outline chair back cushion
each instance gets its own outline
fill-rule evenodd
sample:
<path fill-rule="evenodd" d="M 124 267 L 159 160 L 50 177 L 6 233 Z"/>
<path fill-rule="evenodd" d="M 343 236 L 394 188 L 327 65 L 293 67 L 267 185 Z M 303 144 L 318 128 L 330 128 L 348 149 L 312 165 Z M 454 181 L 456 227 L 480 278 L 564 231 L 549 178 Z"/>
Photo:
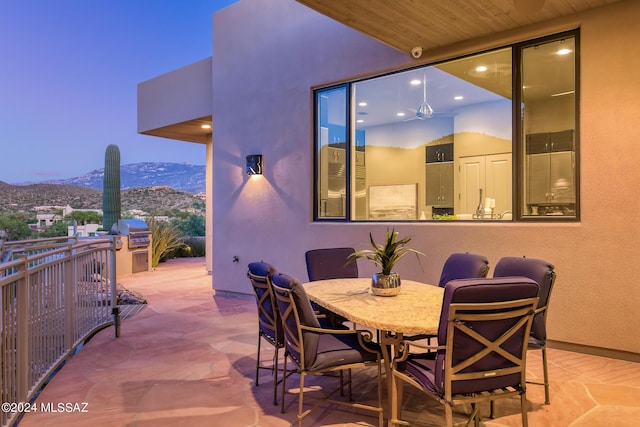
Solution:
<path fill-rule="evenodd" d="M 312 366 L 315 361 L 318 345 L 318 334 L 309 331 L 301 332 L 298 326 L 298 321 L 303 325 L 319 328 L 320 325 L 304 288 L 294 277 L 281 273 L 275 273 L 272 277 L 272 282 L 274 286 L 288 291 L 290 297 L 288 302 L 278 297 L 278 303 L 282 316 L 282 320 L 285 331 L 285 341 L 288 351 L 296 362 L 303 366 Z M 304 348 L 304 361 L 301 351 Z"/>
<path fill-rule="evenodd" d="M 489 264 L 488 259 L 484 256 L 476 254 L 464 253 L 455 253 L 450 255 L 443 266 L 439 283 L 439 287 L 443 287 L 451 280 L 471 278 L 485 278 L 489 269 Z"/>
<path fill-rule="evenodd" d="M 358 278 L 358 270 L 357 263 L 348 259 L 349 255 L 355 252 L 354 248 L 346 247 L 332 248 L 315 249 L 307 251 L 305 255 L 308 276 L 310 281 L 323 280 L 341 278 Z"/>
<path fill-rule="evenodd" d="M 447 352 L 451 352 L 452 366 L 455 366 L 473 356 L 483 349 L 483 345 L 475 338 L 465 333 L 455 330 L 453 337 L 448 337 L 449 321 L 458 322 L 449 318 L 451 306 L 463 303 L 494 303 L 536 298 L 538 293 L 538 285 L 530 279 L 521 277 L 500 278 L 462 279 L 450 281 L 445 287 L 438 337 L 438 343 L 446 343 L 446 349 L 437 351 L 435 370 L 435 388 L 444 388 L 444 365 Z M 521 372 L 516 372 L 508 375 L 452 382 L 452 394 L 476 392 L 521 384 Z M 497 320 L 481 319 L 463 321 L 464 325 L 491 341 L 495 340 L 525 317 L 523 316 Z M 494 351 L 490 351 L 469 365 L 464 372 L 483 371 L 498 371 L 502 369 L 514 367 L 514 363 Z M 518 330 L 499 346 L 518 358 L 524 357 L 529 323 L 525 322 Z M 477 313 L 483 314 L 496 313 L 495 309 L 485 306 L 477 309 Z M 527 315 L 530 317 L 536 305 L 532 305 Z"/>
<path fill-rule="evenodd" d="M 270 283 L 271 277 L 276 271 L 275 267 L 268 263 L 262 262 L 253 262 L 248 265 L 248 276 L 252 284 L 258 307 L 259 327 L 263 334 L 273 342 L 281 346 L 284 342 L 280 316 Z"/>
<path fill-rule="evenodd" d="M 517 276 L 527 277 L 535 281 L 539 286 L 539 299 L 538 308 L 546 308 L 543 312 L 538 312 L 534 318 L 531 330 L 531 335 L 539 345 L 545 345 L 546 339 L 546 323 L 545 316 L 555 278 L 554 266 L 550 263 L 544 260 L 540 259 L 520 257 L 505 257 L 500 259 L 495 268 L 494 277 Z"/>

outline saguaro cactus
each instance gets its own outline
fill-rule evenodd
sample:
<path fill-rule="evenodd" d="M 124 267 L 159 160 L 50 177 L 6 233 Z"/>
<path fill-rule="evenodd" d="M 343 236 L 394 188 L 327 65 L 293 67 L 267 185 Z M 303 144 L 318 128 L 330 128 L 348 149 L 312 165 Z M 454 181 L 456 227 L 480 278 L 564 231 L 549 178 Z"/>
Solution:
<path fill-rule="evenodd" d="M 103 226 L 106 230 L 110 230 L 113 224 L 117 222 L 121 217 L 120 170 L 120 153 L 117 145 L 111 144 L 106 148 L 105 157 L 105 162 L 103 184 Z"/>

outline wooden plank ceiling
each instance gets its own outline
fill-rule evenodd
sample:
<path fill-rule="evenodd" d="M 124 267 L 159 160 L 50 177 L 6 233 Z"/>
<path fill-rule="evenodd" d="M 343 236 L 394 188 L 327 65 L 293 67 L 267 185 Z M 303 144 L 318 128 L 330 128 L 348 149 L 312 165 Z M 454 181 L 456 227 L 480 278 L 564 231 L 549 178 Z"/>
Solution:
<path fill-rule="evenodd" d="M 199 118 L 158 128 L 140 132 L 142 134 L 183 141 L 200 143 L 204 144 L 208 142 L 208 137 L 212 132 L 211 128 L 212 124 L 212 116 L 210 115 Z M 209 126 L 208 128 L 203 128 L 202 125 Z"/>
<path fill-rule="evenodd" d="M 420 47 L 426 52 L 438 48 L 494 34 L 569 15 L 616 2 L 621 0 L 443 0 L 296 0 L 312 9 L 365 34 L 381 42 L 408 54 L 415 47 Z"/>

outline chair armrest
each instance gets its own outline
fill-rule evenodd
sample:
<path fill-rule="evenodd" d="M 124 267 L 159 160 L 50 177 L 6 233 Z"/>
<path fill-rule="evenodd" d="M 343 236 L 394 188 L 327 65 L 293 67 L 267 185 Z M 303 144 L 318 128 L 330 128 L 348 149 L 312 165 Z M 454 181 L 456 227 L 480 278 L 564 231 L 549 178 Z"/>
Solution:
<path fill-rule="evenodd" d="M 343 335 L 355 335 L 357 338 L 359 343 L 366 351 L 380 355 L 380 351 L 378 349 L 369 347 L 369 345 L 373 344 L 373 336 L 372 332 L 368 330 L 346 329 L 335 329 L 321 328 L 303 325 L 300 325 L 301 330 L 306 331 L 314 332 L 320 334 Z"/>
<path fill-rule="evenodd" d="M 436 345 L 420 344 L 416 342 L 412 341 L 403 341 L 403 348 L 400 353 L 400 357 L 394 359 L 394 363 L 406 361 L 410 355 L 427 354 L 431 353 L 435 355 L 435 351 L 439 350 L 443 350 L 447 347 L 443 345 Z M 411 352 L 411 348 L 416 347 L 420 349 L 427 350 L 427 353 L 421 353 Z"/>
<path fill-rule="evenodd" d="M 406 343 L 407 349 L 411 349 L 409 348 L 414 347 L 431 351 L 445 349 L 445 346 L 441 345 L 433 345 L 423 344 L 413 341 L 409 341 L 407 342 Z"/>
<path fill-rule="evenodd" d="M 549 307 L 547 306 L 542 306 L 544 307 L 539 307 L 535 309 L 534 314 L 539 314 L 537 313 L 543 312 Z"/>
<path fill-rule="evenodd" d="M 304 330 L 318 333 L 323 334 L 332 334 L 336 335 L 340 334 L 344 335 L 351 334 L 356 334 L 362 332 L 366 332 L 371 333 L 368 331 L 362 331 L 354 329 L 336 329 L 312 327 L 313 326 L 300 325 L 301 329 Z"/>

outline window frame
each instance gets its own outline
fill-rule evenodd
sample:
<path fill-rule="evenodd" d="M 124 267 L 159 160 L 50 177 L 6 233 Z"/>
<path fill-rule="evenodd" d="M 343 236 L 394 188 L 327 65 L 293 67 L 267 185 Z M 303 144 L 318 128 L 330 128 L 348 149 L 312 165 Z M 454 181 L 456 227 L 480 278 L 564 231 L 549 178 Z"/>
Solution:
<path fill-rule="evenodd" d="M 580 92 L 580 29 L 575 29 L 513 44 L 513 87 L 512 92 L 514 96 L 513 108 L 512 127 L 514 133 L 513 138 L 513 165 L 514 189 L 513 200 L 514 222 L 550 222 L 554 223 L 575 222 L 581 222 L 580 183 Z M 526 183 L 525 176 L 524 158 L 526 149 L 525 147 L 521 116 L 523 110 L 518 106 L 522 105 L 522 66 L 522 53 L 524 49 L 540 44 L 559 40 L 570 37 L 574 38 L 575 47 L 574 74 L 575 97 L 574 102 L 574 148 L 575 164 L 574 168 L 575 180 L 574 184 L 576 213 L 572 216 L 553 216 L 525 215 L 523 211 L 524 187 Z"/>
<path fill-rule="evenodd" d="M 505 48 L 511 48 L 512 64 L 512 204 L 513 219 L 505 221 L 497 221 L 489 219 L 458 220 L 455 222 L 512 223 L 527 223 L 531 222 L 546 223 L 581 222 L 580 170 L 580 29 L 571 30 L 494 48 L 440 61 L 435 61 L 380 74 L 373 75 L 313 89 L 313 136 L 312 140 L 313 154 L 313 222 L 363 223 L 389 222 L 400 223 L 425 222 L 433 223 L 446 222 L 434 219 L 392 220 L 352 219 L 352 188 L 354 179 L 351 158 L 355 143 L 355 128 L 353 124 L 355 107 L 352 88 L 357 83 L 411 70 L 435 65 Z M 574 74 L 574 149 L 575 163 L 574 167 L 575 181 L 575 215 L 568 216 L 556 215 L 524 215 L 523 206 L 526 181 L 525 172 L 525 139 L 523 134 L 522 107 L 522 54 L 524 49 L 540 44 L 560 40 L 564 38 L 573 38 L 575 43 Z M 345 146 L 345 208 L 343 217 L 321 217 L 319 200 L 320 182 L 319 158 L 320 148 L 318 134 L 320 130 L 319 109 L 320 104 L 318 100 L 323 92 L 334 90 L 340 88 L 345 88 L 345 128 L 346 137 Z"/>

